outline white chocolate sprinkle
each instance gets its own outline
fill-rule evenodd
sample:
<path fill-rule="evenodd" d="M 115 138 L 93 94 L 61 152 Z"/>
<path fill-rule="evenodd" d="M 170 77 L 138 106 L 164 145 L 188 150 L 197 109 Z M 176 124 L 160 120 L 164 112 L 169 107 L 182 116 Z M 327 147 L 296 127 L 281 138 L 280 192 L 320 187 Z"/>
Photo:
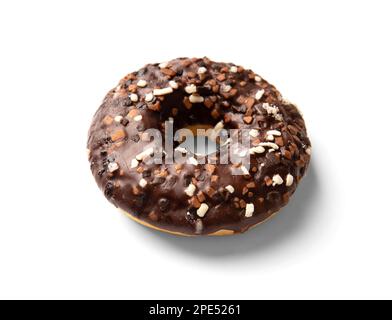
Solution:
<path fill-rule="evenodd" d="M 133 169 L 138 167 L 139 163 L 140 162 L 136 159 L 132 159 L 131 164 L 131 168 Z"/>
<path fill-rule="evenodd" d="M 109 172 L 113 173 L 114 172 L 118 170 L 119 169 L 119 165 L 115 162 L 112 162 L 108 164 L 108 168 Z"/>
<path fill-rule="evenodd" d="M 257 82 L 261 82 L 262 80 L 263 79 L 259 76 L 255 76 L 255 81 Z"/>
<path fill-rule="evenodd" d="M 279 149 L 279 146 L 277 144 L 270 142 L 262 142 L 258 145 L 260 146 L 267 147 L 277 150 Z"/>
<path fill-rule="evenodd" d="M 306 149 L 306 153 L 309 155 L 311 155 L 312 151 L 312 149 L 313 148 L 309 147 Z"/>
<path fill-rule="evenodd" d="M 254 205 L 253 203 L 250 203 L 246 205 L 245 213 L 245 217 L 247 217 L 248 218 L 253 216 L 254 210 L 255 210 Z"/>
<path fill-rule="evenodd" d="M 197 211 L 198 212 L 196 212 L 199 217 L 203 218 L 209 209 L 209 206 L 207 204 L 203 203 L 202 203 L 200 207 Z"/>
<path fill-rule="evenodd" d="M 272 106 L 268 103 L 263 103 L 262 107 L 266 110 L 268 114 L 272 114 L 274 115 L 278 113 L 279 111 L 278 107 Z"/>
<path fill-rule="evenodd" d="M 232 194 L 233 192 L 234 194 L 235 190 L 233 186 L 231 185 L 226 186 L 225 188 L 228 192 Z"/>
<path fill-rule="evenodd" d="M 187 154 L 188 152 L 189 151 L 185 148 L 181 147 L 177 147 L 176 149 L 175 147 L 175 151 L 177 151 L 183 154 Z"/>
<path fill-rule="evenodd" d="M 145 101 L 147 102 L 151 102 L 154 98 L 154 96 L 152 92 L 148 93 L 147 93 L 145 97 Z"/>
<path fill-rule="evenodd" d="M 269 130 L 268 132 L 267 130 L 267 135 L 280 136 L 281 136 L 281 132 L 277 130 Z"/>
<path fill-rule="evenodd" d="M 219 131 L 223 129 L 224 127 L 224 123 L 225 122 L 221 121 L 217 123 L 214 128 L 215 131 Z"/>
<path fill-rule="evenodd" d="M 162 69 L 166 68 L 168 66 L 168 62 L 163 62 L 159 64 L 159 67 Z"/>
<path fill-rule="evenodd" d="M 273 186 L 278 185 L 279 185 L 283 184 L 284 180 L 282 178 L 279 174 L 275 174 L 277 175 L 274 175 L 272 179 L 273 181 Z"/>
<path fill-rule="evenodd" d="M 143 118 L 142 115 L 137 115 L 132 119 L 136 122 L 140 122 Z"/>
<path fill-rule="evenodd" d="M 174 89 L 178 89 L 178 83 L 172 80 L 170 81 L 169 82 L 170 87 Z"/>
<path fill-rule="evenodd" d="M 186 195 L 190 196 L 188 197 L 193 197 L 194 194 L 196 190 L 196 186 L 195 185 L 191 183 L 185 190 Z"/>
<path fill-rule="evenodd" d="M 153 154 L 154 153 L 154 149 L 152 148 L 153 147 L 149 148 L 142 152 L 136 156 L 136 160 L 141 161 L 142 161 Z"/>
<path fill-rule="evenodd" d="M 240 169 L 243 173 L 245 175 L 249 175 L 249 171 L 248 170 L 245 166 L 241 166 Z"/>
<path fill-rule="evenodd" d="M 250 136 L 255 138 L 256 137 L 259 135 L 259 131 L 255 129 L 251 129 L 249 133 Z"/>
<path fill-rule="evenodd" d="M 200 103 L 204 102 L 204 97 L 192 94 L 189 98 L 190 102 L 193 103 Z"/>
<path fill-rule="evenodd" d="M 289 173 L 286 177 L 286 186 L 289 187 L 293 184 L 294 180 L 294 177 L 290 174 Z"/>
<path fill-rule="evenodd" d="M 189 164 L 196 166 L 199 164 L 197 160 L 193 157 L 190 157 L 188 160 Z"/>
<path fill-rule="evenodd" d="M 265 148 L 262 146 L 259 146 L 255 147 L 251 148 L 250 147 L 249 152 L 251 155 L 256 154 L 261 154 L 265 152 Z"/>
<path fill-rule="evenodd" d="M 255 96 L 256 100 L 260 100 L 263 96 L 265 92 L 263 89 L 258 91 L 257 92 Z"/>
<path fill-rule="evenodd" d="M 212 133 L 210 138 L 213 140 L 215 140 L 219 135 L 222 130 L 223 130 L 224 126 L 224 122 L 222 121 L 221 121 L 217 123 L 214 128 L 213 133 Z"/>
<path fill-rule="evenodd" d="M 120 123 L 123 119 L 123 117 L 121 116 L 116 116 L 114 119 L 114 120 L 116 123 Z"/>
<path fill-rule="evenodd" d="M 207 69 L 204 67 L 200 67 L 198 70 L 198 74 L 203 74 L 207 72 Z"/>
<path fill-rule="evenodd" d="M 230 72 L 235 73 L 239 72 L 238 71 L 238 68 L 235 66 L 233 66 L 230 68 Z"/>
<path fill-rule="evenodd" d="M 139 181 L 139 185 L 143 188 L 145 188 L 147 185 L 147 181 L 143 178 Z"/>
<path fill-rule="evenodd" d="M 223 87 L 222 85 L 222 91 L 225 93 L 227 93 L 233 88 L 229 85 L 224 85 Z"/>
<path fill-rule="evenodd" d="M 168 87 L 166 88 L 158 89 L 154 89 L 153 92 L 154 95 L 157 96 L 165 95 L 169 94 L 173 92 L 173 88 L 172 87 Z"/>
<path fill-rule="evenodd" d="M 137 82 L 137 86 L 143 88 L 147 86 L 147 81 L 145 80 L 140 80 Z"/>
<path fill-rule="evenodd" d="M 267 135 L 266 140 L 269 141 L 274 141 L 274 139 L 275 139 L 273 135 Z"/>
<path fill-rule="evenodd" d="M 186 86 L 185 89 L 186 93 L 190 94 L 198 92 L 197 91 L 197 87 L 193 84 Z"/>
<path fill-rule="evenodd" d="M 277 121 L 282 121 L 283 119 L 283 117 L 280 113 L 279 115 L 279 111 L 278 107 L 274 106 L 271 106 L 271 105 L 267 103 L 263 103 L 262 107 L 266 110 L 268 114 L 273 116 Z"/>
<path fill-rule="evenodd" d="M 279 113 L 274 116 L 274 117 L 276 120 L 281 122 L 282 120 L 283 122 L 283 118 L 282 114 L 279 114 Z"/>
<path fill-rule="evenodd" d="M 133 93 L 130 95 L 131 102 L 132 101 L 133 102 L 137 102 L 138 100 L 139 99 L 137 94 Z"/>

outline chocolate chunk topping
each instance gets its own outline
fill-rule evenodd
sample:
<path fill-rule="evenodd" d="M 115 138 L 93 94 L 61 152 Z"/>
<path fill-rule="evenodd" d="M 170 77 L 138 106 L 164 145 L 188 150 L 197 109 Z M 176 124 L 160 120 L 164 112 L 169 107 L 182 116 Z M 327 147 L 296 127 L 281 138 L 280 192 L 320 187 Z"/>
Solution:
<path fill-rule="evenodd" d="M 168 209 L 170 204 L 169 200 L 165 198 L 161 198 L 160 200 L 159 198 L 158 205 L 161 212 L 166 212 Z"/>

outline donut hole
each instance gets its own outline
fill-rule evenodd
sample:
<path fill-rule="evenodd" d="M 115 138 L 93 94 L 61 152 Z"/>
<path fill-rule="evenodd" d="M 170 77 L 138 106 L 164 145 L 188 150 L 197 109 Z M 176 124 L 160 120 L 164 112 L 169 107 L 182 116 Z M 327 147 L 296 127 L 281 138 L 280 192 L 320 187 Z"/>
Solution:
<path fill-rule="evenodd" d="M 182 147 L 193 153 L 204 155 L 212 154 L 217 152 L 217 146 L 216 141 L 211 133 L 217 124 L 223 120 L 223 115 L 218 113 L 214 114 L 213 110 L 207 107 L 202 103 L 195 103 L 191 105 L 186 105 L 185 100 L 190 96 L 184 91 L 179 90 L 170 95 L 167 95 L 161 109 L 161 121 L 164 122 L 172 118 L 173 124 L 173 131 L 175 135 L 174 144 L 174 148 Z"/>
<path fill-rule="evenodd" d="M 205 124 L 193 124 L 177 130 L 182 139 L 178 142 L 178 146 L 186 149 L 192 153 L 201 155 L 205 156 L 216 153 L 218 151 L 218 147 L 216 142 L 214 138 L 211 134 L 213 132 L 214 126 Z"/>

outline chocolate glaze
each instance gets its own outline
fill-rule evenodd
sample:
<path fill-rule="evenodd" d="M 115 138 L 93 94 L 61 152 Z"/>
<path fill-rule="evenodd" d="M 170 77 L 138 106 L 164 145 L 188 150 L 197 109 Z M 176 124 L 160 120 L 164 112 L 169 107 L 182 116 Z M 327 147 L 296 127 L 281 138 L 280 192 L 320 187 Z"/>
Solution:
<path fill-rule="evenodd" d="M 224 229 L 240 233 L 261 222 L 286 204 L 306 171 L 310 160 L 310 144 L 303 119 L 295 106 L 284 100 L 276 88 L 250 70 L 231 64 L 213 62 L 206 58 L 200 59 L 179 58 L 162 65 L 151 64 L 124 77 L 116 88 L 109 92 L 95 115 L 89 132 L 88 147 L 92 173 L 107 198 L 115 205 L 141 220 L 165 230 L 189 234 L 208 234 Z M 164 164 L 158 165 L 141 162 L 137 168 L 131 168 L 131 162 L 149 143 L 141 139 L 142 130 L 153 128 L 160 129 L 164 137 L 163 122 L 173 116 L 175 130 L 194 124 L 214 125 L 223 120 L 225 128 L 258 129 L 261 135 L 252 138 L 253 146 L 266 141 L 266 131 L 277 130 L 282 134 L 273 140 L 280 148 L 270 153 L 267 147 L 265 153 L 252 155 L 250 175 L 232 176 L 233 164 L 212 166 L 186 164 L 182 167 Z M 193 83 L 197 88 L 197 94 L 204 97 L 204 102 L 190 104 L 188 93 L 183 89 Z M 146 95 L 156 89 L 168 88 L 175 86 L 172 93 L 156 96 L 150 102 Z M 201 202 L 207 204 L 210 210 L 201 218 L 195 213 Z M 192 199 L 184 191 L 191 181 L 196 187 L 195 195 Z M 255 209 L 251 217 L 245 217 L 245 204 L 253 204 Z M 274 175 L 278 175 L 285 181 L 280 184 L 271 184 Z M 286 186 L 287 174 L 293 175 L 293 184 Z M 260 100 L 254 98 L 259 90 L 265 90 Z M 230 184 L 236 190 L 232 194 L 224 188 Z M 142 178 L 148 183 L 143 189 L 139 184 Z M 142 115 L 141 121 L 135 121 L 134 115 Z M 146 86 L 142 83 L 138 80 L 146 80 Z"/>

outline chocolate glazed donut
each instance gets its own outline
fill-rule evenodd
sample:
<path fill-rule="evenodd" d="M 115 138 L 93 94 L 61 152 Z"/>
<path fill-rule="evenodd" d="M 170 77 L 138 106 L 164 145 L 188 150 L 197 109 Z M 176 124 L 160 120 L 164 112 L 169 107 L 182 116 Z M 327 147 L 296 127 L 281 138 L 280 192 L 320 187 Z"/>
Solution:
<path fill-rule="evenodd" d="M 179 58 L 166 63 L 147 65 L 137 72 L 133 72 L 122 79 L 117 87 L 108 93 L 94 118 L 89 132 L 88 147 L 92 173 L 108 200 L 138 222 L 158 230 L 181 235 L 221 235 L 241 233 L 262 222 L 287 204 L 309 165 L 311 148 L 304 121 L 296 106 L 283 99 L 276 88 L 250 70 L 233 64 L 214 62 L 206 58 L 200 59 Z M 156 164 L 144 160 L 154 153 L 149 147 L 150 142 L 142 138 L 146 129 L 158 129 L 165 136 L 165 121 L 170 119 L 174 124 L 174 130 L 196 125 L 203 125 L 223 129 L 247 129 L 251 143 L 247 151 L 250 155 L 250 169 L 242 167 L 243 175 L 233 175 L 233 170 L 238 169 L 238 164 L 220 164 L 219 151 L 214 155 L 216 162 L 203 164 L 192 154 L 184 164 Z"/>

